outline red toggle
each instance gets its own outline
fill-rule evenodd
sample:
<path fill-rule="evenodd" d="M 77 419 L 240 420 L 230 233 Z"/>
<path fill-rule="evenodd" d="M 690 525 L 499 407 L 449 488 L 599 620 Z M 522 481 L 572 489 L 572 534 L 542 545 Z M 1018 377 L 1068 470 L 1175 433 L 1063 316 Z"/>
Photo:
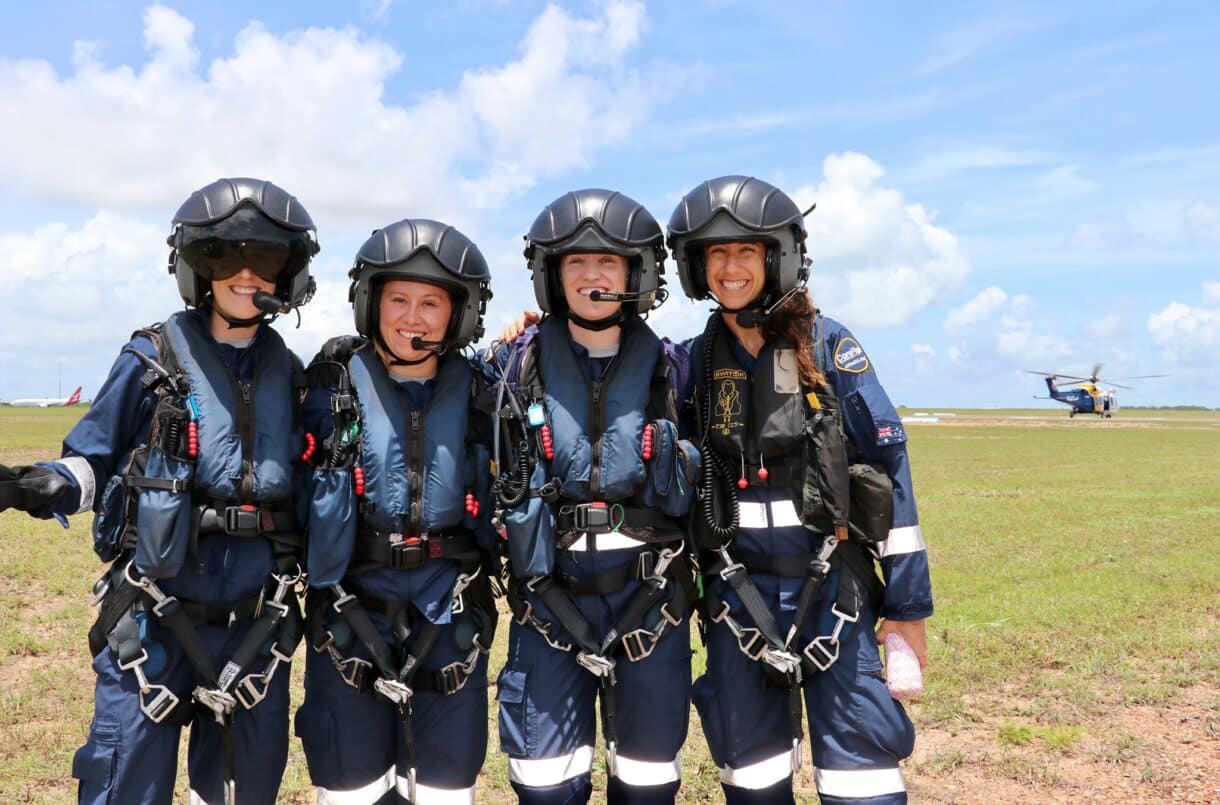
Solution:
<path fill-rule="evenodd" d="M 353 470 L 354 488 L 356 496 L 362 496 L 365 491 L 365 479 L 362 467 L 356 466 Z"/>
<path fill-rule="evenodd" d="M 306 445 L 301 455 L 300 460 L 305 463 L 310 460 L 316 452 L 317 442 L 315 436 L 307 431 L 304 435 Z"/>
<path fill-rule="evenodd" d="M 197 423 L 193 420 L 188 423 L 188 456 L 191 458 L 198 458 L 198 432 Z"/>
<path fill-rule="evenodd" d="M 740 477 L 737 481 L 737 487 L 743 490 L 748 487 L 748 480 L 744 477 Z"/>
<path fill-rule="evenodd" d="M 552 460 L 554 456 L 553 444 L 550 426 L 545 424 L 541 426 L 541 437 L 543 445 L 544 454 L 547 460 Z"/>
<path fill-rule="evenodd" d="M 653 451 L 654 431 L 654 426 L 650 423 L 645 426 L 643 433 L 642 456 L 643 460 L 647 461 L 651 459 Z"/>

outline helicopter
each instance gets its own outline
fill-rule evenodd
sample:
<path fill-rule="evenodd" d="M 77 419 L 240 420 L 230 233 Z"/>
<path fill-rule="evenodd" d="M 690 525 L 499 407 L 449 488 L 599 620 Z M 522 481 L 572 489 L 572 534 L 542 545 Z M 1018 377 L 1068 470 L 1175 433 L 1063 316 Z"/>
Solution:
<path fill-rule="evenodd" d="M 1099 373 L 1104 363 L 1098 362 L 1093 367 L 1089 377 L 1072 376 L 1056 372 L 1045 372 L 1025 369 L 1027 373 L 1044 376 L 1050 397 L 1040 397 L 1035 394 L 1035 399 L 1051 399 L 1069 406 L 1069 417 L 1074 417 L 1077 413 L 1095 414 L 1101 418 L 1110 418 L 1119 408 L 1115 388 L 1132 389 L 1115 381 L 1100 378 Z M 1134 380 L 1155 378 L 1168 376 L 1164 374 L 1157 374 L 1124 378 L 1118 380 Z M 1058 380 L 1071 381 L 1063 388 L 1059 387 Z M 1111 388 L 1102 389 L 1098 383 L 1108 384 Z"/>

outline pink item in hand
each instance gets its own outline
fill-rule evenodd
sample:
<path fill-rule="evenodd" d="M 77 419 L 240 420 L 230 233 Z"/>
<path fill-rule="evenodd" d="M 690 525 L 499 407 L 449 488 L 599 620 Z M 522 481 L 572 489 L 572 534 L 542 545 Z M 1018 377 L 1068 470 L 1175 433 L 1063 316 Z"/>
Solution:
<path fill-rule="evenodd" d="M 920 697 L 923 693 L 922 676 L 918 657 L 909 645 L 899 634 L 891 632 L 883 639 L 886 652 L 886 670 L 887 688 L 894 699 L 902 700 Z"/>

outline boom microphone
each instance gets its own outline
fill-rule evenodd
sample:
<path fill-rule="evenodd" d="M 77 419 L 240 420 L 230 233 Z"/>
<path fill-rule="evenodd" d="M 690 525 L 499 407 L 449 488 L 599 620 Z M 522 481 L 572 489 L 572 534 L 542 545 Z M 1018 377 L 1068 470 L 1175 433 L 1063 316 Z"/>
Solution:
<path fill-rule="evenodd" d="M 411 345 L 413 350 L 422 351 L 429 351 L 439 355 L 444 354 L 447 348 L 447 344 L 443 341 L 431 341 L 425 340 L 418 336 L 412 338 Z"/>
<path fill-rule="evenodd" d="M 770 319 L 779 308 L 798 292 L 804 289 L 804 284 L 799 284 L 791 289 L 770 305 L 763 309 L 753 308 L 742 309 L 736 312 L 736 320 L 739 326 L 749 329 L 757 327 Z"/>
<path fill-rule="evenodd" d="M 284 314 L 288 313 L 291 309 L 290 303 L 272 294 L 265 291 L 260 290 L 255 292 L 253 299 L 253 303 L 258 309 L 267 314 L 273 315 Z"/>

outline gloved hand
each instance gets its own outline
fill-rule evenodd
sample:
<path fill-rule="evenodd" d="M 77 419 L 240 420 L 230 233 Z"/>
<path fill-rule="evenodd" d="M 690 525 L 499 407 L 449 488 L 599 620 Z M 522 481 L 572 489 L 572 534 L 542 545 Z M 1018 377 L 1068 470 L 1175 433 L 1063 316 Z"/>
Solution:
<path fill-rule="evenodd" d="M 52 516 L 50 509 L 70 488 L 70 483 L 58 473 L 45 467 L 34 465 L 24 465 L 12 467 L 0 465 L 0 511 L 14 508 L 44 518 Z"/>

